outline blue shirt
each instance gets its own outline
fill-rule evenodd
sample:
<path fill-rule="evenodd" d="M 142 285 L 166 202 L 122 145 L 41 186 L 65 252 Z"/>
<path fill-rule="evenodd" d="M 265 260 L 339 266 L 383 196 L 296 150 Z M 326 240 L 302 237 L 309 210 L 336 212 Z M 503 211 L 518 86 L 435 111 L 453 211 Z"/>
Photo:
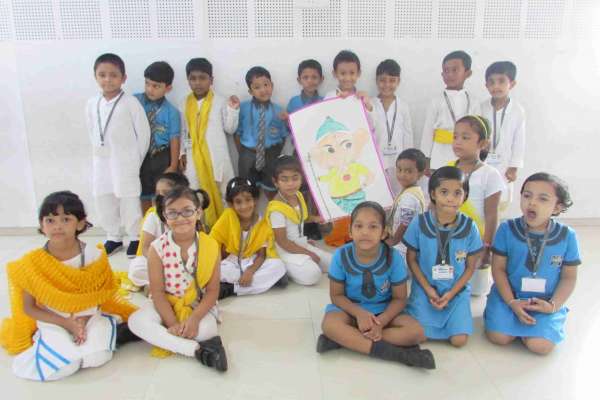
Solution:
<path fill-rule="evenodd" d="M 533 261 L 527 245 L 523 217 L 500 223 L 494 239 L 492 251 L 497 254 L 507 257 L 506 271 L 511 287 L 517 298 L 526 298 L 535 297 L 548 299 L 552 297 L 560 280 L 562 266 L 575 266 L 581 264 L 578 243 L 575 232 L 569 227 L 553 220 L 550 221 L 548 237 L 536 275 L 537 278 L 546 279 L 545 293 L 533 293 L 521 291 L 522 278 L 533 278 Z M 535 255 L 539 252 L 544 234 L 535 232 L 528 232 Z"/>
<path fill-rule="evenodd" d="M 346 297 L 355 303 L 359 303 L 364 308 L 374 314 L 383 313 L 392 299 L 392 287 L 403 283 L 408 279 L 406 264 L 398 251 L 381 244 L 379 254 L 376 260 L 369 265 L 360 264 L 355 253 L 355 246 L 352 241 L 335 251 L 329 270 L 329 279 L 344 284 Z M 389 249 L 389 253 L 385 249 Z"/>
<path fill-rule="evenodd" d="M 139 93 L 134 95 L 139 100 L 143 107 L 149 120 L 151 132 L 154 143 L 154 148 L 170 144 L 171 139 L 179 137 L 181 130 L 181 121 L 180 114 L 177 108 L 170 103 L 166 98 L 156 101 L 150 101 L 144 93 Z"/>
<path fill-rule="evenodd" d="M 241 103 L 240 107 L 238 128 L 235 134 L 240 137 L 240 141 L 243 146 L 253 149 L 257 146 L 259 131 L 258 127 L 259 123 L 259 105 L 254 101 L 250 100 Z M 265 149 L 280 143 L 288 136 L 288 130 L 285 121 L 280 120 L 278 116 L 282 111 L 282 108 L 276 104 L 269 103 L 265 111 Z"/>
<path fill-rule="evenodd" d="M 302 92 L 301 94 L 293 97 L 289 100 L 287 107 L 287 112 L 292 113 L 306 106 L 323 100 L 323 97 L 318 94 L 312 97 L 306 97 Z"/>

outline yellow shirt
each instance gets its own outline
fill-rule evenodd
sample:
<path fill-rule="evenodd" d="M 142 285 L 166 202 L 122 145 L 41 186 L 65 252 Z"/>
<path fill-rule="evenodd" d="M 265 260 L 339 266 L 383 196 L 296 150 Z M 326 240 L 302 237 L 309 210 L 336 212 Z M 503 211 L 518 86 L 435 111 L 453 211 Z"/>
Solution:
<path fill-rule="evenodd" d="M 329 184 L 329 191 L 332 198 L 345 197 L 360 190 L 361 188 L 361 177 L 368 176 L 369 172 L 370 172 L 368 168 L 361 164 L 355 163 L 351 163 L 345 171 L 341 171 L 337 168 L 331 169 L 329 173 L 323 176 L 319 177 L 319 180 Z"/>

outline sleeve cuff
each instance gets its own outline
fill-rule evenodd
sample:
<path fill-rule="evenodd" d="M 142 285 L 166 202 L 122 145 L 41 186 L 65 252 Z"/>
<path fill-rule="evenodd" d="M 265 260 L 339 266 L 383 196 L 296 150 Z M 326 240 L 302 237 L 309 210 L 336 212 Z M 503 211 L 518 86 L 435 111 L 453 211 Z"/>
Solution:
<path fill-rule="evenodd" d="M 406 247 L 412 250 L 416 251 L 420 250 L 418 248 L 409 243 L 405 240 L 403 238 L 402 242 Z"/>
<path fill-rule="evenodd" d="M 400 281 L 395 282 L 391 282 L 391 286 L 398 286 L 408 281 L 408 275 L 407 277 Z"/>
<path fill-rule="evenodd" d="M 565 266 L 577 266 L 582 264 L 581 260 L 579 259 L 575 259 L 577 260 L 567 261 L 563 261 L 562 265 Z"/>
<path fill-rule="evenodd" d="M 328 274 L 328 278 L 333 281 L 340 283 L 345 283 L 345 280 L 336 278 L 334 277 L 330 274 Z"/>
<path fill-rule="evenodd" d="M 484 248 L 482 245 L 479 249 L 472 251 L 467 254 L 467 256 L 471 256 L 479 253 L 483 251 L 484 249 Z"/>
<path fill-rule="evenodd" d="M 503 256 L 507 256 L 507 252 L 502 251 L 495 247 L 492 247 L 491 249 L 492 253 Z"/>

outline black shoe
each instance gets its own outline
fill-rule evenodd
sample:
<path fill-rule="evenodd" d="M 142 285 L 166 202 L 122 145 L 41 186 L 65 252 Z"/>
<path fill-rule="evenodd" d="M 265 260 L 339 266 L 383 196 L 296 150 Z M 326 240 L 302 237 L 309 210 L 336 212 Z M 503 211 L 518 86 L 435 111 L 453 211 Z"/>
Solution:
<path fill-rule="evenodd" d="M 104 243 L 104 247 L 107 254 L 109 256 L 113 254 L 119 250 L 123 247 L 123 242 L 117 242 L 109 240 L 108 240 Z"/>
<path fill-rule="evenodd" d="M 323 334 L 321 334 L 318 339 L 317 344 L 316 351 L 319 353 L 323 353 L 332 350 L 339 349 L 343 346 L 340 345 Z"/>
<path fill-rule="evenodd" d="M 273 285 L 282 289 L 286 288 L 288 286 L 289 280 L 289 279 L 286 273 Z"/>
<path fill-rule="evenodd" d="M 321 240 L 322 236 L 317 223 L 306 223 L 305 222 L 303 231 L 305 236 L 312 240 Z"/>
<path fill-rule="evenodd" d="M 141 339 L 132 332 L 129 328 L 127 323 L 122 323 L 117 325 L 116 332 L 117 330 L 116 337 L 116 343 L 117 347 L 121 347 L 120 346 L 130 342 L 140 341 Z"/>
<path fill-rule="evenodd" d="M 199 342 L 200 348 L 195 351 L 195 358 L 201 363 L 209 367 L 213 367 L 219 371 L 223 372 L 227 370 L 228 366 L 226 354 L 220 338 L 218 336 L 206 341 Z"/>
<path fill-rule="evenodd" d="M 219 295 L 218 299 L 220 300 L 231 296 L 235 296 L 234 285 L 230 283 L 224 282 L 220 282 Z"/>
<path fill-rule="evenodd" d="M 407 350 L 406 355 L 406 365 L 418 367 L 426 369 L 435 369 L 436 367 L 435 361 L 433 355 L 431 351 L 427 349 L 411 349 L 413 348 Z"/>
<path fill-rule="evenodd" d="M 137 249 L 138 251 L 139 241 L 137 240 L 133 240 L 135 241 L 130 241 L 130 242 L 126 251 L 127 257 L 131 259 L 136 257 Z"/>

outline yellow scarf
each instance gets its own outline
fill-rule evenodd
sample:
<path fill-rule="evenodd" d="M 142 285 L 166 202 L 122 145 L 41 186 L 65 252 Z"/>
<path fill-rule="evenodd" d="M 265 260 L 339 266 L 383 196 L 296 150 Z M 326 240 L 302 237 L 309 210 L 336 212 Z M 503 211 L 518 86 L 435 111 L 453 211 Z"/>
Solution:
<path fill-rule="evenodd" d="M 225 246 L 226 252 L 237 256 L 240 250 L 241 227 L 238 216 L 232 208 L 227 208 L 213 227 L 209 235 L 216 240 L 220 245 Z M 274 245 L 273 232 L 266 218 L 262 218 L 257 223 L 253 225 L 242 251 L 242 258 L 247 258 L 256 253 L 267 243 L 267 258 L 278 258 Z"/>
<path fill-rule="evenodd" d="M 199 236 L 197 253 L 198 257 L 198 265 L 196 273 L 196 281 L 199 288 L 204 289 L 212 277 L 216 263 L 220 254 L 219 244 L 212 238 L 203 232 L 199 232 Z M 178 322 L 186 321 L 193 312 L 193 303 L 198 299 L 198 295 L 195 284 L 191 283 L 186 290 L 181 298 L 170 294 L 166 295 L 167 299 L 172 306 Z M 158 347 L 154 347 L 151 351 L 152 356 L 160 358 L 164 358 L 172 355 L 172 352 Z"/>
<path fill-rule="evenodd" d="M 280 212 L 289 219 L 295 224 L 299 224 L 304 222 L 308 217 L 308 212 L 306 203 L 303 196 L 301 192 L 297 192 L 298 201 L 299 201 L 302 212 L 303 219 L 304 220 L 300 221 L 300 217 L 294 208 L 285 202 L 277 200 L 271 200 L 268 204 L 265 217 L 267 220 L 270 218 L 270 214 L 274 211 Z"/>
<path fill-rule="evenodd" d="M 99 305 L 102 311 L 121 316 L 125 321 L 136 308 L 124 300 L 117 294 L 118 284 L 112 271 L 106 254 L 103 249 L 101 257 L 79 269 L 68 266 L 51 255 L 43 249 L 37 249 L 28 253 L 19 260 L 7 263 L 7 270 L 12 317 L 3 320 L 0 330 L 0 344 L 11 354 L 18 354 L 32 346 L 32 337 L 36 330 L 36 321 L 26 314 L 23 307 L 23 293 L 28 292 L 38 303 L 65 313 L 76 313 Z"/>
<path fill-rule="evenodd" d="M 482 216 L 479 215 L 475 207 L 470 199 L 467 199 L 461 206 L 458 210 L 469 217 L 475 222 L 478 229 L 481 237 L 483 238 L 485 230 L 485 225 L 483 219 L 482 221 Z M 450 161 L 448 164 L 449 166 L 453 166 L 458 168 L 458 160 L 454 161 Z"/>
<path fill-rule="evenodd" d="M 209 226 L 215 225 L 214 224 L 223 211 L 223 206 L 219 189 L 215 181 L 214 176 L 211 156 L 206 138 L 208 122 L 214 96 L 213 92 L 209 91 L 202 103 L 200 110 L 198 110 L 197 100 L 193 93 L 187 96 L 186 103 L 185 114 L 188 125 L 189 134 L 192 142 L 192 155 L 198 179 L 202 189 L 206 191 L 210 198 L 210 205 L 204 212 L 206 217 L 206 221 Z"/>

